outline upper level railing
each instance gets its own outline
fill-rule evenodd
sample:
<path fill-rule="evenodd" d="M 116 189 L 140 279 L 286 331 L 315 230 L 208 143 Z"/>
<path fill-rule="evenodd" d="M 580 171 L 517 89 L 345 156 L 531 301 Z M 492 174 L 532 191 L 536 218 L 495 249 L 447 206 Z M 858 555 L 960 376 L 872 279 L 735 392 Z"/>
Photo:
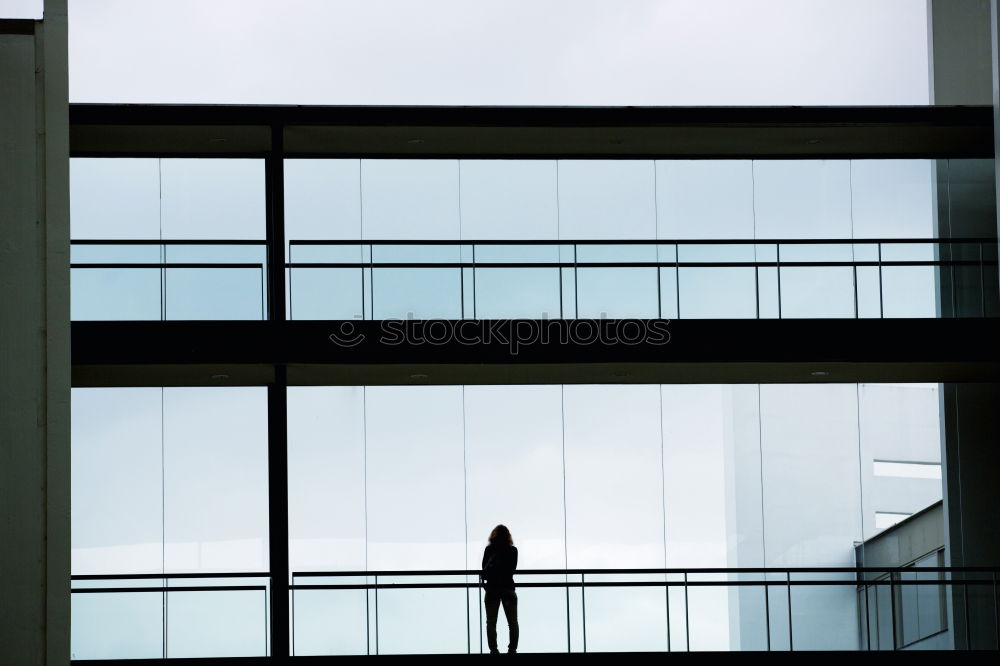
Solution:
<path fill-rule="evenodd" d="M 729 568 L 559 569 L 521 570 L 515 572 L 522 652 L 614 652 L 722 650 L 894 650 L 911 643 L 908 625 L 919 620 L 936 626 L 924 639 L 951 631 L 952 598 L 964 599 L 964 640 L 955 644 L 1000 646 L 997 585 L 1000 568 L 981 567 L 817 568 Z M 486 650 L 483 599 L 478 570 L 432 570 L 424 571 L 314 571 L 293 573 L 290 587 L 293 655 L 481 653 Z M 267 655 L 268 591 L 264 573 L 237 574 L 161 574 L 73 577 L 74 649 L 76 659 L 100 658 Z"/>
<path fill-rule="evenodd" d="M 287 316 L 291 319 L 352 320 L 417 319 L 570 319 L 641 318 L 646 319 L 988 317 L 1000 315 L 997 293 L 997 244 L 995 239 L 920 239 L 893 239 L 473 241 L 409 241 L 291 240 L 288 245 L 287 280 Z M 263 241 L 80 241 L 73 241 L 73 319 L 139 320 L 267 319 L 266 249 Z"/>

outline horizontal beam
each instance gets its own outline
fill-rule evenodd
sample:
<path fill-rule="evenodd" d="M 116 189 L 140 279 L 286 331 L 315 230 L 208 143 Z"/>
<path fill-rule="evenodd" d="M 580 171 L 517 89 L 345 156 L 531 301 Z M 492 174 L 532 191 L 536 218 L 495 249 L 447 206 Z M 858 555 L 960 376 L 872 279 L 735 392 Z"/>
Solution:
<path fill-rule="evenodd" d="M 531 158 L 704 158 L 906 158 L 993 157 L 992 107 L 415 107 L 225 106 L 73 104 L 70 110 L 72 155 L 79 156 L 259 156 L 272 153 L 271 128 L 281 128 L 285 157 Z"/>
<path fill-rule="evenodd" d="M 289 385 L 520 384 L 597 383 L 947 382 L 1000 381 L 1000 319 L 799 320 L 548 320 L 384 322 L 360 321 L 332 322 L 73 322 L 73 386 L 264 385 L 273 380 L 275 366 L 285 366 Z"/>

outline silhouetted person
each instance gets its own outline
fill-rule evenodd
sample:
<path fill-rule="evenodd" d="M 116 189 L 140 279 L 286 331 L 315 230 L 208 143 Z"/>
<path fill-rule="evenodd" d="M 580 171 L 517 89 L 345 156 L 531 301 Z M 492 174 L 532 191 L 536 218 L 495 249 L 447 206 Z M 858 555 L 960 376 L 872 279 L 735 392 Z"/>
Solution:
<path fill-rule="evenodd" d="M 518 553 L 508 528 L 501 524 L 494 528 L 489 537 L 489 543 L 484 550 L 481 578 L 485 590 L 486 630 L 490 653 L 498 653 L 496 627 L 499 609 L 502 602 L 509 629 L 510 642 L 508 648 L 508 653 L 516 653 L 519 635 L 519 629 L 517 617 L 517 597 L 514 587 L 513 574 L 516 569 Z"/>

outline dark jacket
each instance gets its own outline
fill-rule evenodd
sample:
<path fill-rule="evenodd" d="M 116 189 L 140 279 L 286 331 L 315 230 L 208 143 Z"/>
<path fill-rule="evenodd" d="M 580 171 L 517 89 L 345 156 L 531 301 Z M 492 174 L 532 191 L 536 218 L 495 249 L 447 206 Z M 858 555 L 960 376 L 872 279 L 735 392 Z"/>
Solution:
<path fill-rule="evenodd" d="M 517 567 L 518 552 L 516 547 L 490 544 L 485 547 L 482 563 L 482 576 L 485 580 L 484 587 L 488 589 L 514 589 L 513 574 Z M 487 576 L 486 567 L 492 555 L 493 561 L 492 571 Z"/>

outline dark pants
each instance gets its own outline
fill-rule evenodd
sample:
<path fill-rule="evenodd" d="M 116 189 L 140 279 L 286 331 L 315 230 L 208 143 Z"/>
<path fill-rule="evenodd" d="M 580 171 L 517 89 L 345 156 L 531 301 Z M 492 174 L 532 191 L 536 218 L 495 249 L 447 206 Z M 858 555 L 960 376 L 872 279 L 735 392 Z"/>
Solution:
<path fill-rule="evenodd" d="M 488 644 L 490 652 L 497 652 L 497 633 L 496 628 L 500 605 L 502 603 L 509 629 L 509 635 L 510 641 L 508 651 L 516 651 L 519 635 L 519 629 L 517 615 L 517 596 L 514 589 L 487 589 L 484 600 L 486 612 L 486 629 Z"/>

